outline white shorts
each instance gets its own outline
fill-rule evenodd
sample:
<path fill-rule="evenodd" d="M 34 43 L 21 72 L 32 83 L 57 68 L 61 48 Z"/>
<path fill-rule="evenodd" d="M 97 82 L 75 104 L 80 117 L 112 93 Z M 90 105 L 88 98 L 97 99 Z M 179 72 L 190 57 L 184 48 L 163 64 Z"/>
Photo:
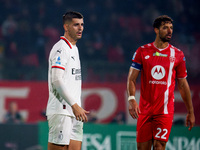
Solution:
<path fill-rule="evenodd" d="M 70 141 L 70 139 L 78 141 L 82 141 L 83 137 L 83 122 L 79 121 L 77 121 L 74 117 L 66 116 L 68 115 L 54 114 L 56 115 L 48 116 L 49 134 L 48 142 L 60 145 L 69 145 Z"/>

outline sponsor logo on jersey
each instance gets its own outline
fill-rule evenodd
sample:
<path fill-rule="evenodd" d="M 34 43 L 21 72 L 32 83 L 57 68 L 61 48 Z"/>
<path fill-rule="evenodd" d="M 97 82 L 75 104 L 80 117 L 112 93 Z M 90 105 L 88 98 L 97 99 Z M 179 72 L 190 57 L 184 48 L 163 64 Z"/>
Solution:
<path fill-rule="evenodd" d="M 156 84 L 167 85 L 167 82 L 165 81 L 149 81 L 149 84 Z"/>
<path fill-rule="evenodd" d="M 81 78 L 81 75 L 76 75 L 75 78 L 75 80 L 81 80 L 82 76 Z"/>
<path fill-rule="evenodd" d="M 154 79 L 158 80 L 162 79 L 165 75 L 165 70 L 162 66 L 158 65 L 157 65 L 153 67 L 151 71 L 151 74 Z"/>
<path fill-rule="evenodd" d="M 72 75 L 75 75 L 75 80 L 81 80 L 81 69 L 72 68 Z"/>
<path fill-rule="evenodd" d="M 79 74 L 81 74 L 81 69 L 72 68 L 72 75 Z"/>
<path fill-rule="evenodd" d="M 167 54 L 163 54 L 158 52 L 155 53 L 153 53 L 153 57 L 154 56 L 167 57 Z"/>
<path fill-rule="evenodd" d="M 157 65 L 153 67 L 151 71 L 151 73 L 152 77 L 156 80 L 152 81 L 150 79 L 149 84 L 160 84 L 165 85 L 168 83 L 165 81 L 156 81 L 159 80 L 163 79 L 165 75 L 165 71 L 164 67 L 160 66 L 161 65 Z"/>

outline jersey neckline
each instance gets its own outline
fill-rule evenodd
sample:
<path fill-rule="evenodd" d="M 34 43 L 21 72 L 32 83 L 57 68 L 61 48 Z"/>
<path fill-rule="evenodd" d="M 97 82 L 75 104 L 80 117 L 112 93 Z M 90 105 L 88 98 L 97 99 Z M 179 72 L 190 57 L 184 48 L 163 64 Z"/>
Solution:
<path fill-rule="evenodd" d="M 64 40 L 70 48 L 71 50 L 72 48 L 72 46 L 68 40 L 63 36 L 61 36 L 60 39 Z"/>
<path fill-rule="evenodd" d="M 155 48 L 160 51 L 161 51 L 165 50 L 169 48 L 170 44 L 168 43 L 167 47 L 166 47 L 162 49 L 158 48 L 154 45 L 154 41 L 152 44 L 154 48 Z"/>

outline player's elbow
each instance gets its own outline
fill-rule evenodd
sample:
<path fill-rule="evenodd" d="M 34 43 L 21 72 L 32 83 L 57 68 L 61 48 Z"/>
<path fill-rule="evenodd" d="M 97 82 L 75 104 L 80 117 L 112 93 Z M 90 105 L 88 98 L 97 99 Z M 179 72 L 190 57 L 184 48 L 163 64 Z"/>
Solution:
<path fill-rule="evenodd" d="M 185 88 L 186 86 L 187 88 L 188 83 L 187 85 L 187 80 L 185 79 L 178 79 L 178 83 L 177 81 L 178 85 L 178 89 L 180 89 L 180 90 Z"/>
<path fill-rule="evenodd" d="M 62 81 L 63 83 L 62 79 L 58 78 L 56 80 L 52 81 L 52 86 L 56 88 L 56 89 L 60 87 L 61 87 Z"/>

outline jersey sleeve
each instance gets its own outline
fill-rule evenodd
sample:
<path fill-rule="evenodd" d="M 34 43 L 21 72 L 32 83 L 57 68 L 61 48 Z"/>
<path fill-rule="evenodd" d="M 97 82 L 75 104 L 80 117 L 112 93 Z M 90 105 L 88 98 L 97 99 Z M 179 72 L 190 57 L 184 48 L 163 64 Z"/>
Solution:
<path fill-rule="evenodd" d="M 69 55 L 70 54 L 67 54 L 66 50 L 61 48 L 57 50 L 55 49 L 54 53 L 51 59 L 51 66 L 52 64 L 51 68 L 59 68 L 65 70 L 67 63 Z"/>
<path fill-rule="evenodd" d="M 181 51 L 179 59 L 179 62 L 176 68 L 176 78 L 186 78 L 187 77 L 186 62 L 185 57 L 182 51 Z"/>
<path fill-rule="evenodd" d="M 134 54 L 132 58 L 132 63 L 131 67 L 137 70 L 141 70 L 142 68 L 142 61 L 141 52 L 141 48 L 138 48 Z"/>

